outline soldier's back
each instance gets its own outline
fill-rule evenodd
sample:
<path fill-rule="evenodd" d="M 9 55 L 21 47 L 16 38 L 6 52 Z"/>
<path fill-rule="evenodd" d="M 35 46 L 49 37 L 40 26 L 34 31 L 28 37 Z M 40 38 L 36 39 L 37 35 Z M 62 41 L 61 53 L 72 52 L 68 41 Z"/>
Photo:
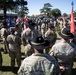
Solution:
<path fill-rule="evenodd" d="M 22 64 L 23 66 L 20 67 L 23 68 L 25 73 L 23 74 L 28 75 L 29 74 L 29 75 L 53 75 L 54 73 L 57 73 L 58 70 L 57 70 L 58 69 L 56 65 L 57 65 L 55 58 L 51 56 L 46 54 L 44 54 L 42 55 L 42 54 L 34 54 L 24 59 Z M 20 70 L 18 71 L 19 74 L 21 73 L 22 74 Z M 29 71 L 29 69 L 31 70 Z M 28 67 L 28 69 L 27 68 Z M 31 61 L 31 62 L 30 61 Z M 55 70 L 54 70 L 55 69 Z M 31 71 L 31 72 L 30 72 Z"/>

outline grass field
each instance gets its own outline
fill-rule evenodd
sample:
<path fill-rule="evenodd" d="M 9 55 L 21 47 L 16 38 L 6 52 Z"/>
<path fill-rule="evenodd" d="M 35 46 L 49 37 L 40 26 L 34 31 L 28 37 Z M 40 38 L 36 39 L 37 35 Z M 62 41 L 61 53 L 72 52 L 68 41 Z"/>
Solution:
<path fill-rule="evenodd" d="M 1 69 L 0 67 L 0 75 L 16 75 L 18 68 L 17 69 L 17 64 L 16 64 L 14 69 L 16 70 L 13 72 L 10 65 L 10 59 L 9 54 L 4 54 L 3 50 L 2 52 L 1 50 L 3 60 L 2 67 Z M 22 57 L 20 58 L 24 59 L 25 58 L 24 53 L 24 48 L 25 47 L 21 46 L 22 50 L 21 49 L 22 53 Z M 4 47 L 3 44 L 0 44 L 0 48 Z"/>
<path fill-rule="evenodd" d="M 0 70 L 0 75 L 16 75 L 18 69 L 16 64 L 15 66 L 15 71 L 14 73 L 11 69 L 10 63 L 10 59 L 9 54 L 4 54 L 3 51 L 1 51 L 3 60 L 2 67 Z M 73 75 L 76 75 L 76 58 L 73 66 Z M 24 53 L 24 47 L 22 46 L 21 45 L 22 57 L 21 56 L 22 60 L 25 58 Z M 3 44 L 0 44 L 0 48 L 3 47 Z M 58 33 L 57 36 L 59 37 Z"/>

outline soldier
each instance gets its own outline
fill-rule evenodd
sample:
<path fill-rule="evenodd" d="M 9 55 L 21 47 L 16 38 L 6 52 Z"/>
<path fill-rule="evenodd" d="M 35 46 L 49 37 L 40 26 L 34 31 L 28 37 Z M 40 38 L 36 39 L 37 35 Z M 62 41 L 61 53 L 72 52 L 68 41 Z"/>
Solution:
<path fill-rule="evenodd" d="M 59 25 L 61 30 L 63 27 L 63 19 L 61 19 L 59 24 L 61 25 Z"/>
<path fill-rule="evenodd" d="M 37 36 L 33 38 L 31 38 L 33 39 L 29 41 L 30 45 L 34 48 L 34 54 L 33 54 L 30 56 L 24 59 L 18 71 L 18 75 L 59 75 L 59 68 L 58 64 L 53 56 L 51 56 L 48 54 L 43 53 L 43 50 L 48 47 L 50 43 L 49 42 L 48 40 L 43 39 L 43 37 L 39 35 Z"/>
<path fill-rule="evenodd" d="M 14 34 L 15 30 L 14 32 L 14 29 L 11 28 L 11 30 L 10 28 L 11 34 L 7 36 L 7 40 L 9 44 L 9 55 L 11 59 L 11 65 L 12 69 L 14 69 L 15 63 L 15 59 L 16 59 L 18 67 L 20 67 L 21 63 L 21 40 L 17 33 Z"/>
<path fill-rule="evenodd" d="M 51 48 L 54 44 L 56 41 L 57 36 L 55 32 L 55 27 L 53 25 L 49 24 L 48 27 L 49 27 L 45 34 L 45 38 L 49 40 L 52 44 L 50 45 L 48 49 L 46 49 L 46 53 L 50 53 L 49 52 Z"/>
<path fill-rule="evenodd" d="M 52 50 L 50 54 L 54 56 L 55 56 L 55 57 L 58 61 L 59 65 L 60 63 L 60 67 L 62 74 L 63 75 L 71 75 L 73 63 L 74 58 L 76 55 L 76 48 L 74 44 L 72 43 L 70 43 L 69 39 L 73 39 L 74 37 L 74 36 L 70 31 L 68 28 L 64 28 L 64 30 L 63 28 L 61 32 L 59 32 L 59 34 L 61 37 L 61 41 L 60 42 L 55 44 L 54 46 L 53 44 Z"/>
<path fill-rule="evenodd" d="M 22 32 L 22 34 L 21 34 L 21 39 L 24 46 L 25 47 L 25 56 L 29 56 L 29 54 L 32 54 L 28 52 L 33 52 L 32 49 L 30 49 L 31 47 L 29 48 L 30 45 L 28 45 L 29 43 L 28 42 L 32 38 L 38 34 L 38 32 L 34 29 L 35 23 L 31 20 L 28 21 L 28 28 L 25 29 L 25 30 Z M 31 51 L 30 51 L 31 50 Z"/>
<path fill-rule="evenodd" d="M 21 38 L 22 27 L 21 27 L 17 24 L 15 27 L 15 33 L 16 31 Z"/>
<path fill-rule="evenodd" d="M 45 23 L 43 19 L 41 26 L 41 33 L 44 38 L 45 30 L 45 26 L 46 28 Z"/>
<path fill-rule="evenodd" d="M 8 43 L 6 39 L 8 35 L 9 31 L 8 33 L 7 24 L 4 20 L 3 22 L 3 28 L 1 30 L 1 38 L 3 39 L 4 49 L 4 53 L 7 53 L 8 51 Z"/>

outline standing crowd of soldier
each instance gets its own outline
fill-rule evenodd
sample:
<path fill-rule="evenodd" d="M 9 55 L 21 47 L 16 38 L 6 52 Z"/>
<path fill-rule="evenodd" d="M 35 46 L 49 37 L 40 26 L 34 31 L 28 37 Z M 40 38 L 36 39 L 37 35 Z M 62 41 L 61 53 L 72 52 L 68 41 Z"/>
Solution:
<path fill-rule="evenodd" d="M 0 35 L 3 41 L 4 49 L 4 53 L 9 53 L 9 55 L 11 58 L 11 66 L 14 67 L 15 63 L 15 58 L 17 58 L 18 64 L 19 67 L 21 63 L 20 55 L 21 57 L 21 45 L 23 44 L 25 48 L 25 56 L 28 56 L 32 54 L 33 52 L 29 50 L 31 49 L 29 44 L 28 43 L 29 39 L 33 38 L 33 36 L 37 36 L 36 35 L 40 33 L 40 35 L 41 33 L 44 38 L 45 36 L 47 40 L 50 33 L 51 32 L 51 35 L 53 35 L 53 30 L 52 32 L 50 31 L 52 28 L 54 29 L 54 27 L 50 22 L 51 21 L 46 19 L 42 20 L 40 19 L 36 20 L 34 19 L 29 21 L 29 18 L 27 22 L 27 23 L 23 23 L 22 19 L 17 19 L 15 24 L 14 27 L 9 27 L 7 23 L 4 21 L 2 23 L 2 27 L 0 31 Z M 25 28 L 23 28 L 26 24 L 27 28 L 23 29 Z M 47 36 L 47 32 L 45 35 L 45 31 L 46 33 L 48 30 L 49 32 Z M 29 22 L 30 26 L 28 24 Z M 30 24 L 33 23 L 32 25 Z M 22 25 L 24 24 L 24 26 Z M 49 25 L 51 24 L 51 26 Z M 50 28 L 50 30 L 48 29 Z M 54 38 L 56 38 L 55 36 Z M 35 35 L 34 34 L 35 32 Z"/>
<path fill-rule="evenodd" d="M 68 68 L 67 70 L 67 73 L 65 73 L 65 75 L 70 75 L 70 72 L 69 71 L 71 71 L 71 69 L 73 65 L 72 64 L 73 64 L 72 58 L 73 59 L 74 55 L 76 55 L 76 54 L 75 54 L 76 52 L 75 51 L 76 48 L 75 48 L 75 44 L 73 44 L 73 42 L 69 42 L 70 41 L 70 39 L 73 39 L 74 38 L 73 35 L 70 32 L 69 30 L 67 30 L 67 27 L 64 27 L 62 28 L 61 32 L 60 32 L 61 34 L 60 35 L 64 39 L 64 41 L 59 42 L 60 44 L 54 47 L 54 44 L 55 44 L 57 38 L 56 32 L 55 32 L 55 28 L 57 24 L 55 20 L 54 21 L 50 18 L 50 19 L 33 19 L 33 20 L 31 19 L 31 20 L 29 19 L 25 21 L 25 23 L 23 21 L 19 20 L 16 23 L 14 27 L 7 27 L 7 25 L 6 22 L 3 22 L 3 27 L 1 28 L 1 37 L 3 39 L 3 44 L 4 44 L 4 51 L 5 53 L 9 53 L 10 59 L 11 61 L 10 64 L 13 70 L 14 70 L 14 67 L 15 67 L 15 58 L 17 62 L 17 64 L 19 68 L 19 70 L 18 70 L 18 75 L 34 75 L 35 74 L 35 75 L 60 75 L 62 73 L 60 71 L 61 70 L 63 73 L 64 69 Z M 25 56 L 26 58 L 23 61 L 21 65 L 21 45 L 23 45 L 25 49 Z M 67 67 L 67 65 L 65 65 L 70 60 L 72 63 L 68 63 L 68 66 L 70 66 L 70 70 L 69 70 L 69 67 Z M 64 48 L 65 50 L 68 49 L 68 51 L 67 52 L 66 51 L 63 51 Z M 63 60 L 66 62 L 65 64 L 63 64 Z M 65 59 L 62 59 L 65 56 Z M 31 55 L 34 54 L 34 56 Z M 2 65 L 2 62 L 1 62 L 1 65 Z M 60 62 L 61 59 L 62 61 Z M 72 45 L 70 45 L 72 43 Z M 61 65 L 59 66 L 59 64 Z M 64 68 L 65 66 L 66 68 Z M 68 49 L 69 46 L 69 49 Z M 72 66 L 69 65 L 72 65 Z M 25 26 L 25 28 L 24 27 Z M 68 44 L 68 43 L 70 43 Z M 72 45 L 74 45 L 72 46 Z M 51 50 L 51 49 L 53 49 Z M 59 50 L 61 50 L 59 51 Z M 71 50 L 69 51 L 69 50 Z M 60 54 L 60 53 L 62 53 Z M 75 53 L 73 54 L 73 53 Z M 62 56 L 62 55 L 64 55 Z M 71 55 L 73 55 L 71 56 Z M 54 58 L 54 57 L 56 57 Z M 45 61 L 45 60 L 47 60 Z M 63 67 L 61 68 L 61 67 Z M 59 24 L 59 23 L 58 23 Z M 62 44 L 62 45 L 61 44 Z M 60 45 L 61 45 L 61 46 Z M 66 53 L 67 53 L 67 54 Z M 1 55 L 1 54 L 0 54 Z M 66 55 L 65 55 L 66 54 Z M 68 56 L 69 56 L 69 57 Z M 68 57 L 68 58 L 67 57 Z M 70 59 L 71 59 L 71 60 Z M 41 70 L 41 71 L 40 71 Z M 69 70 L 69 71 L 68 70 Z"/>

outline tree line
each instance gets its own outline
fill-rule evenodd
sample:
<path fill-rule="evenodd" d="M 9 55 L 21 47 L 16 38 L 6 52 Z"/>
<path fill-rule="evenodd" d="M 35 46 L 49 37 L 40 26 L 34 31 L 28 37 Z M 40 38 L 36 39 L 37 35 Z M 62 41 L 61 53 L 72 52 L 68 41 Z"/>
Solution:
<path fill-rule="evenodd" d="M 4 12 L 4 16 L 6 19 L 6 11 L 9 11 L 10 10 L 14 12 L 18 13 L 19 16 L 24 17 L 24 15 L 29 13 L 29 8 L 27 7 L 28 3 L 27 1 L 23 0 L 0 0 L 0 10 L 3 10 Z M 62 15 L 66 17 L 71 14 L 64 13 L 62 14 L 61 10 L 57 8 L 53 9 L 51 8 L 53 7 L 50 3 L 46 3 L 42 6 L 44 7 L 40 9 L 40 13 L 46 15 L 50 17 L 50 15 L 54 16 L 56 18 Z M 74 15 L 76 18 L 76 11 L 74 11 Z"/>

